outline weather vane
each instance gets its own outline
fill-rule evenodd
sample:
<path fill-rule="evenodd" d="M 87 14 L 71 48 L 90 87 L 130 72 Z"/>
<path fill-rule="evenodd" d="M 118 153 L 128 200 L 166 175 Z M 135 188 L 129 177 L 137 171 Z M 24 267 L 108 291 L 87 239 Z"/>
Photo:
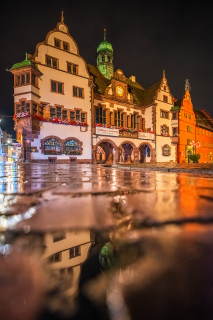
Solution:
<path fill-rule="evenodd" d="M 187 91 L 191 91 L 191 88 L 190 84 L 189 79 L 186 79 L 185 82 L 185 93 Z"/>

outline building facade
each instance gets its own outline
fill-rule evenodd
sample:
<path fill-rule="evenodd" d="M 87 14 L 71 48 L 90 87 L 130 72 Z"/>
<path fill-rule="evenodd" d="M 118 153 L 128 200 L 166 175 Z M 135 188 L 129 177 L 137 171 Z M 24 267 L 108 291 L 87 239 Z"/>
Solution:
<path fill-rule="evenodd" d="M 33 56 L 27 55 L 25 60 L 12 66 L 11 71 L 14 76 L 15 129 L 17 134 L 17 140 L 23 145 L 23 159 L 35 161 L 55 161 L 89 163 L 91 162 L 91 89 L 89 75 L 86 64 L 83 58 L 81 57 L 76 43 L 69 33 L 68 27 L 64 23 L 63 14 L 61 20 L 57 25 L 56 28 L 48 33 L 45 40 L 37 45 Z"/>
<path fill-rule="evenodd" d="M 146 89 L 137 81 L 135 76 L 126 77 L 121 69 L 114 70 L 114 54 L 112 46 L 106 39 L 106 30 L 104 30 L 104 38 L 97 48 L 97 66 L 87 65 L 84 59 L 80 56 L 78 46 L 70 34 L 64 20 L 62 11 L 61 21 L 57 23 L 56 28 L 50 31 L 43 42 L 37 44 L 35 51 L 33 55 L 26 54 L 25 60 L 19 63 L 14 64 L 10 70 L 14 77 L 14 117 L 17 140 L 22 146 L 21 158 L 26 161 L 68 162 L 87 163 L 132 163 L 163 162 L 189 162 L 189 156 L 195 152 L 197 140 L 201 142 L 201 158 L 203 162 L 212 161 L 211 119 L 203 113 L 196 112 L 193 108 L 189 91 L 186 91 L 184 99 L 178 102 L 172 96 L 164 71 L 160 81 Z M 208 117 L 208 129 L 204 129 L 203 123 L 207 124 L 203 117 Z M 202 134 L 203 130 L 209 134 Z M 199 122 L 195 118 L 200 118 Z"/>
<path fill-rule="evenodd" d="M 171 109 L 172 113 L 172 125 L 173 135 L 177 136 L 178 143 L 177 148 L 177 163 L 188 163 L 192 162 L 190 156 L 196 154 L 200 155 L 199 163 L 209 163 L 213 162 L 212 156 L 213 152 L 213 120 L 208 113 L 203 110 L 200 111 L 195 109 L 194 108 L 191 100 L 189 80 L 187 78 L 185 85 L 185 94 L 183 99 L 175 101 L 174 105 Z"/>

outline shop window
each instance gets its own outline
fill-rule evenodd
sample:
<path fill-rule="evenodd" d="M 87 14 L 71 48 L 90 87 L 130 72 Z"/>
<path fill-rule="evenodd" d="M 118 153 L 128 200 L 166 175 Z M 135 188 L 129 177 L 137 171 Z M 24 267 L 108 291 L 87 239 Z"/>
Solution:
<path fill-rule="evenodd" d="M 77 155 L 82 154 L 82 152 L 81 143 L 77 140 L 73 139 L 69 139 L 71 140 L 67 140 L 64 144 L 64 154 L 71 155 Z"/>
<path fill-rule="evenodd" d="M 62 152 L 61 153 L 61 148 L 62 148 L 60 140 L 56 139 L 58 138 L 52 137 L 47 139 L 44 142 L 44 154 L 54 155 L 57 154 L 61 154 Z"/>
<path fill-rule="evenodd" d="M 170 156 L 171 154 L 171 147 L 168 145 L 164 145 L 162 148 L 162 155 L 165 156 Z"/>
<path fill-rule="evenodd" d="M 71 248 L 70 247 L 69 253 L 69 257 L 70 259 L 76 257 L 76 256 L 80 256 L 81 255 L 81 251 L 80 248 L 81 250 L 80 246 L 76 246 Z"/>

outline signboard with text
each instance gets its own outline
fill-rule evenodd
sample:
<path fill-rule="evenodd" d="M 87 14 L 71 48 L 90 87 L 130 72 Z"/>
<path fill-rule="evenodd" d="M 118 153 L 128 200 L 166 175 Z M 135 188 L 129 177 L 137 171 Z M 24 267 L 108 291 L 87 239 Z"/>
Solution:
<path fill-rule="evenodd" d="M 100 127 L 96 127 L 96 134 L 100 135 L 115 136 L 119 136 L 119 129 L 108 128 Z"/>
<path fill-rule="evenodd" d="M 145 139 L 154 140 L 154 133 L 146 132 L 138 132 L 138 138 L 141 139 Z"/>

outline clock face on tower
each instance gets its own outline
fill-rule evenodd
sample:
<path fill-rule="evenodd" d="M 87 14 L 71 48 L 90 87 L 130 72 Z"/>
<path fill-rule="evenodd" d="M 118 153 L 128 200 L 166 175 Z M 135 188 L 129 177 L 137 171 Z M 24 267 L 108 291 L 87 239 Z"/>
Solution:
<path fill-rule="evenodd" d="M 123 96 L 124 91 L 122 87 L 121 86 L 117 86 L 116 89 L 116 94 L 119 96 Z"/>

